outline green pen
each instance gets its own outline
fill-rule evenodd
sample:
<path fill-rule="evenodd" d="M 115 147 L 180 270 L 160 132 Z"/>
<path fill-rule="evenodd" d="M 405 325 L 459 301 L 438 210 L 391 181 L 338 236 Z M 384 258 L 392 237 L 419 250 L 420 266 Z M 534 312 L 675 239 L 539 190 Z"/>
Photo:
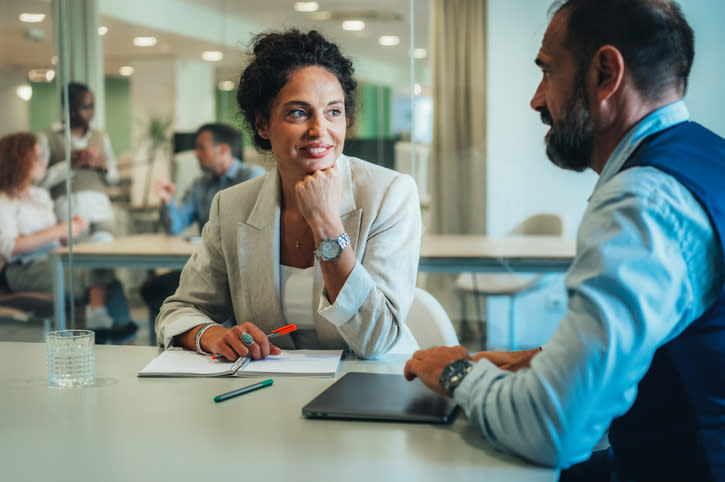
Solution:
<path fill-rule="evenodd" d="M 255 384 L 250 385 L 242 388 L 218 395 L 214 397 L 214 401 L 218 403 L 231 398 L 259 389 L 269 386 L 273 384 L 273 379 L 267 379 Z"/>

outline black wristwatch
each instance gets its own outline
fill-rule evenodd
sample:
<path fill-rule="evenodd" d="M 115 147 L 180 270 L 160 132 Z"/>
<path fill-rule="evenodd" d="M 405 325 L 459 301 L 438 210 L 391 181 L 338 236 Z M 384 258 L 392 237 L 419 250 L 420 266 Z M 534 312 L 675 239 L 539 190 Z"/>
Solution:
<path fill-rule="evenodd" d="M 467 359 L 460 359 L 452 362 L 445 367 L 442 372 L 439 381 L 443 389 L 447 392 L 449 396 L 453 396 L 453 391 L 458 387 L 465 377 L 473 368 L 473 364 L 471 360 Z"/>

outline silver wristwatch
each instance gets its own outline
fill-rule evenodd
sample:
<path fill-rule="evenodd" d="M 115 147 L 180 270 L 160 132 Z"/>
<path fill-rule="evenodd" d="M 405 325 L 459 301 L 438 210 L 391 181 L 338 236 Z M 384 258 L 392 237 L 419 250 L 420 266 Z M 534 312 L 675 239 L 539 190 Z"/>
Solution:
<path fill-rule="evenodd" d="M 452 362 L 445 367 L 441 373 L 439 381 L 443 389 L 451 396 L 453 395 L 453 391 L 458 387 L 465 377 L 473 368 L 473 363 L 468 359 L 460 359 Z"/>
<path fill-rule="evenodd" d="M 320 261 L 330 261 L 339 258 L 342 252 L 350 243 L 350 237 L 345 231 L 342 234 L 334 238 L 328 238 L 322 241 L 319 247 L 314 250 L 315 257 Z"/>

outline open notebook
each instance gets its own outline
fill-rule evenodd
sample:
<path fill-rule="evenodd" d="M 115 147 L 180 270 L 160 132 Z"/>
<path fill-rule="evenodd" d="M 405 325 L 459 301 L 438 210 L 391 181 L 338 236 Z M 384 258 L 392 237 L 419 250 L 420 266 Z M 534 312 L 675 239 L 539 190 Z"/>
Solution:
<path fill-rule="evenodd" d="M 233 362 L 213 360 L 208 356 L 200 355 L 192 351 L 171 349 L 163 352 L 148 363 L 143 369 L 138 372 L 138 377 L 203 377 L 226 376 L 246 377 L 269 376 L 308 376 L 333 377 L 337 372 L 343 350 L 285 350 L 279 355 L 272 355 L 262 360 L 253 360 L 237 371 Z"/>

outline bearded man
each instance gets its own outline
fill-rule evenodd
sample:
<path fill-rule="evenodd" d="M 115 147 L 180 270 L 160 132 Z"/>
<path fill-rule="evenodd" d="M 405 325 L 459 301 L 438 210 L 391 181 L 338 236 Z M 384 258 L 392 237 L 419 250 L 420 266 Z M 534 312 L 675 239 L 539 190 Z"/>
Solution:
<path fill-rule="evenodd" d="M 483 352 L 470 356 L 463 347 L 440 347 L 416 352 L 404 367 L 407 379 L 418 377 L 433 390 L 455 398 L 475 425 L 494 445 L 538 463 L 567 469 L 560 480 L 725 480 L 725 244 L 725 140 L 691 120 L 683 99 L 694 54 L 694 34 L 676 3 L 669 0 L 565 0 L 556 3 L 536 61 L 544 75 L 530 104 L 551 128 L 546 135 L 546 154 L 557 166 L 580 171 L 590 167 L 600 175 L 579 229 L 576 255 L 566 278 L 568 309 L 555 334 L 542 349 L 512 352 Z M 609 449 L 592 454 L 592 450 L 609 429 Z"/>

